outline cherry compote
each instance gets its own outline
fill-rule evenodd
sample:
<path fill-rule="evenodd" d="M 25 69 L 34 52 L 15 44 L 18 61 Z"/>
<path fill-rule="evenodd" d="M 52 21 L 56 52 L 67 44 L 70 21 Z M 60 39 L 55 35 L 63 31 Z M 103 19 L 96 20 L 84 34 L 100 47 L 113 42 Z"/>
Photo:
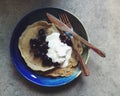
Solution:
<path fill-rule="evenodd" d="M 49 46 L 48 48 L 48 43 L 49 42 L 45 41 L 46 37 L 46 33 L 45 29 L 40 29 L 38 33 L 38 34 L 37 38 L 33 39 L 30 39 L 30 44 L 31 50 L 34 50 L 31 52 L 34 52 L 34 57 L 37 58 L 41 58 L 42 60 L 43 67 L 44 66 L 57 66 L 58 65 L 57 61 L 56 63 L 53 63 L 51 58 L 46 55 L 48 51 Z"/>
<path fill-rule="evenodd" d="M 71 37 L 68 37 L 65 33 L 61 33 L 59 37 L 61 41 L 61 42 L 65 43 L 69 46 L 72 46 L 72 42 L 70 38 Z"/>
<path fill-rule="evenodd" d="M 37 49 L 38 45 L 37 39 L 30 39 L 30 45 L 31 49 Z"/>

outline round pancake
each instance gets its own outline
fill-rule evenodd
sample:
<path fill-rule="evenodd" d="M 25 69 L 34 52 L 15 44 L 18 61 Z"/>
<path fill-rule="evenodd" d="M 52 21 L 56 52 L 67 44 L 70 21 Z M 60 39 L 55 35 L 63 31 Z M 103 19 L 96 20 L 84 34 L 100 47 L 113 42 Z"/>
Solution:
<path fill-rule="evenodd" d="M 34 53 L 29 50 L 31 50 L 29 42 L 30 42 L 30 39 L 37 38 L 38 31 L 43 28 L 46 29 L 47 33 L 47 35 L 48 35 L 54 32 L 59 32 L 59 31 L 55 26 L 55 25 L 51 23 L 47 23 L 46 21 L 38 21 L 34 23 L 33 24 L 28 26 L 22 34 L 19 39 L 19 41 L 18 46 L 21 53 L 21 55 L 25 61 L 28 67 L 35 71 L 37 71 L 41 73 L 41 71 L 43 75 L 48 76 L 56 77 L 59 76 L 68 76 L 72 74 L 74 74 L 72 73 L 76 70 L 78 62 L 77 58 L 74 52 L 72 52 L 71 58 L 70 58 L 68 66 L 66 68 L 62 68 L 58 67 L 56 68 L 53 66 L 43 66 L 41 58 L 36 58 L 34 57 Z M 81 44 L 79 41 L 78 48 L 80 53 L 82 53 L 83 49 Z"/>
<path fill-rule="evenodd" d="M 47 71 L 54 68 L 54 66 L 49 67 L 45 66 L 42 65 L 42 60 L 39 58 L 34 58 L 34 54 L 31 52 L 29 51 L 31 50 L 30 45 L 29 43 L 31 38 L 36 38 L 39 30 L 43 28 L 46 28 L 49 32 L 53 31 L 57 31 L 57 30 L 54 26 L 54 25 L 46 23 L 48 22 L 43 21 L 39 21 L 34 23 L 33 24 L 28 26 L 22 34 L 20 38 L 19 37 L 19 42 L 18 46 L 22 56 L 26 63 L 28 67 L 29 67 L 33 70 L 38 71 Z"/>

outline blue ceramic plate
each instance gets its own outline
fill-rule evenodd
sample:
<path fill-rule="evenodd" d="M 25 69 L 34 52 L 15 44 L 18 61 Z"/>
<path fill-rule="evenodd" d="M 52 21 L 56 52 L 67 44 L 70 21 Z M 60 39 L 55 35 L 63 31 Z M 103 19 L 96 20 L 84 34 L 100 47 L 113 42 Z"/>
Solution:
<path fill-rule="evenodd" d="M 72 24 L 75 31 L 76 32 L 80 35 L 87 40 L 88 40 L 88 37 L 86 32 L 84 28 L 78 19 L 70 13 L 64 10 L 56 8 L 45 8 L 41 9 L 35 10 L 24 16 L 19 22 L 13 32 L 10 44 L 10 52 L 13 63 L 18 71 L 19 71 L 20 74 L 28 80 L 38 85 L 49 87 L 54 87 L 64 85 L 70 82 L 80 75 L 81 71 L 80 65 L 77 69 L 71 76 L 67 77 L 60 77 L 54 78 L 41 76 L 37 74 L 37 73 L 33 71 L 28 67 L 27 68 L 26 64 L 21 56 L 20 52 L 18 48 L 18 40 L 22 33 L 28 25 L 29 25 L 39 20 L 45 20 L 49 22 L 48 18 L 46 16 L 46 12 L 48 12 L 52 14 L 57 17 L 57 14 L 60 13 L 66 13 L 68 16 Z M 89 52 L 87 47 L 84 47 L 83 55 L 82 53 L 83 58 L 86 62 L 87 64 L 88 54 Z"/>

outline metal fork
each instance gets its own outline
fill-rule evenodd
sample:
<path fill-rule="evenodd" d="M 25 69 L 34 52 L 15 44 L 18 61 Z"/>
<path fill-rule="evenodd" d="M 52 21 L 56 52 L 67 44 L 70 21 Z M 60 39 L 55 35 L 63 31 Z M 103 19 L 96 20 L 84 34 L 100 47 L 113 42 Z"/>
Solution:
<path fill-rule="evenodd" d="M 80 55 L 77 49 L 77 43 L 79 43 L 75 40 L 70 32 L 66 32 L 66 34 L 70 37 L 73 44 L 72 49 L 73 47 L 73 49 L 77 55 L 79 60 L 82 67 L 82 69 L 84 73 L 85 76 L 88 76 L 89 75 L 89 71 L 86 66 L 82 58 L 81 53 Z M 68 14 L 63 13 L 62 14 L 58 14 L 59 19 L 64 23 L 70 28 L 73 30 L 72 24 L 71 23 L 67 15 Z"/>

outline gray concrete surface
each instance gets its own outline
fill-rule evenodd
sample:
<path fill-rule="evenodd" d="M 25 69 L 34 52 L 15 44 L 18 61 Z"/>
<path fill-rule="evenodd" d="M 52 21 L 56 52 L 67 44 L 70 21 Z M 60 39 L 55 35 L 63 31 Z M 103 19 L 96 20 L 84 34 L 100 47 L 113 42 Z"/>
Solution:
<path fill-rule="evenodd" d="M 120 0 L 0 0 L 0 96 L 120 96 Z M 97 55 L 92 51 L 91 52 L 90 57 L 88 63 L 88 67 L 90 71 L 91 72 L 89 77 L 86 77 L 82 75 L 74 81 L 71 83 L 65 86 L 57 88 L 46 88 L 35 85 L 29 82 L 20 75 L 16 70 L 12 63 L 9 53 L 9 45 L 12 32 L 14 28 L 17 23 L 24 15 L 32 10 L 34 10 L 43 7 L 56 7 L 65 9 L 73 13 L 80 19 L 85 28 L 88 33 L 92 43 L 106 52 L 107 57 L 103 59 Z"/>

